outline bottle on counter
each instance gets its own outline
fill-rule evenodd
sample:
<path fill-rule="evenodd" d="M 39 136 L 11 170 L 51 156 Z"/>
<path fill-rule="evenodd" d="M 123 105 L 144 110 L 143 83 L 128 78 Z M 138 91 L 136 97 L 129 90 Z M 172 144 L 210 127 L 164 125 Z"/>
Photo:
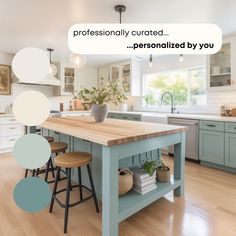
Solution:
<path fill-rule="evenodd" d="M 226 107 L 222 105 L 220 109 L 220 115 L 222 116 L 226 116 Z"/>
<path fill-rule="evenodd" d="M 60 112 L 64 111 L 64 105 L 61 101 L 60 106 Z"/>

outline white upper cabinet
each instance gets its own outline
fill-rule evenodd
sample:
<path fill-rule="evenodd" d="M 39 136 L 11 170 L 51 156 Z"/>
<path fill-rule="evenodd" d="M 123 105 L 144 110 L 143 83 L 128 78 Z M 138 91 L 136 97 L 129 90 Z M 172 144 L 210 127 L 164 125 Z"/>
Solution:
<path fill-rule="evenodd" d="M 130 61 L 126 61 L 112 64 L 105 67 L 103 67 L 99 68 L 99 74 L 98 78 L 99 80 L 99 84 L 101 84 L 101 81 L 111 81 L 116 82 L 114 81 L 119 81 L 121 82 L 127 96 L 139 96 L 140 94 L 141 75 L 140 70 L 140 62 L 135 60 L 128 60 Z"/>
<path fill-rule="evenodd" d="M 215 54 L 207 56 L 207 80 L 208 90 L 211 91 L 215 91 L 232 90 L 236 89 L 236 37 L 231 37 L 223 40 L 222 47 L 220 51 Z"/>
<path fill-rule="evenodd" d="M 68 64 L 64 63 L 58 63 L 57 65 L 58 73 L 61 84 L 62 85 L 58 88 L 55 88 L 54 91 L 55 91 L 55 95 L 73 95 L 73 94 L 76 89 L 76 81 L 78 76 L 77 69 L 76 69 Z"/>

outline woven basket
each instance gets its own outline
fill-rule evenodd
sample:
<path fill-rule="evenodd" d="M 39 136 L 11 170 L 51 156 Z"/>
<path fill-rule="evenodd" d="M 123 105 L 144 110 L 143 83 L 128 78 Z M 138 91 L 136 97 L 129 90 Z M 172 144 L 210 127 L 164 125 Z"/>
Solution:
<path fill-rule="evenodd" d="M 133 173 L 130 169 L 124 168 L 119 170 L 119 186 L 118 193 L 119 191 L 119 196 L 123 195 L 132 189 L 133 183 Z"/>

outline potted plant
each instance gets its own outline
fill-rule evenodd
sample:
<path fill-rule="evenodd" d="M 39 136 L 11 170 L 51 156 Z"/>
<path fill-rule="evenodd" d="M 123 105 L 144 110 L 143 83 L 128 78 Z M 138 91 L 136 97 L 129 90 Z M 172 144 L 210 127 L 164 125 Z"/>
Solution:
<path fill-rule="evenodd" d="M 170 180 L 170 169 L 169 167 L 165 165 L 164 161 L 161 159 L 159 159 L 155 161 L 146 161 L 143 166 L 143 169 L 151 176 L 153 175 L 156 170 L 156 177 L 157 181 L 162 182 L 169 182 Z"/>
<path fill-rule="evenodd" d="M 143 168 L 145 171 L 146 172 L 150 175 L 148 176 L 152 176 L 156 170 L 157 165 L 156 161 L 145 161 L 144 165 L 143 163 Z"/>
<path fill-rule="evenodd" d="M 117 105 L 122 103 L 127 99 L 124 93 L 124 91 L 119 81 L 115 82 L 111 82 L 104 83 L 102 82 L 100 87 L 95 87 L 89 88 L 91 89 L 85 88 L 81 89 L 78 93 L 78 98 L 84 101 L 84 103 L 90 103 L 91 107 L 92 113 L 97 123 L 98 122 L 103 122 L 107 114 L 107 109 L 108 111 L 107 104 L 109 103 Z"/>
<path fill-rule="evenodd" d="M 165 165 L 164 161 L 161 159 L 159 159 L 158 162 L 159 165 L 157 166 L 156 171 L 156 177 L 157 181 L 162 182 L 170 182 L 170 169 L 169 167 Z"/>

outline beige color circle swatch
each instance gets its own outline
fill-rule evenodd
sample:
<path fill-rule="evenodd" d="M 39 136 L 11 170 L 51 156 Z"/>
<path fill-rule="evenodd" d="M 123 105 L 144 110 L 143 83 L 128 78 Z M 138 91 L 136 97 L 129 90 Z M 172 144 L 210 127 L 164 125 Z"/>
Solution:
<path fill-rule="evenodd" d="M 49 68 L 50 64 L 49 59 L 47 55 L 44 51 L 37 48 L 29 47 L 23 49 L 16 53 L 16 54 L 13 59 L 12 66 L 13 71 L 17 78 L 22 82 L 34 83 L 37 82 L 41 81 L 45 79 L 49 72 Z"/>
<path fill-rule="evenodd" d="M 13 112 L 15 117 L 17 121 L 25 125 L 32 126 L 40 125 L 41 124 L 48 118 L 50 111 L 50 105 L 47 97 L 41 93 L 36 91 L 26 91 L 17 96 L 14 102 L 13 103 Z"/>

